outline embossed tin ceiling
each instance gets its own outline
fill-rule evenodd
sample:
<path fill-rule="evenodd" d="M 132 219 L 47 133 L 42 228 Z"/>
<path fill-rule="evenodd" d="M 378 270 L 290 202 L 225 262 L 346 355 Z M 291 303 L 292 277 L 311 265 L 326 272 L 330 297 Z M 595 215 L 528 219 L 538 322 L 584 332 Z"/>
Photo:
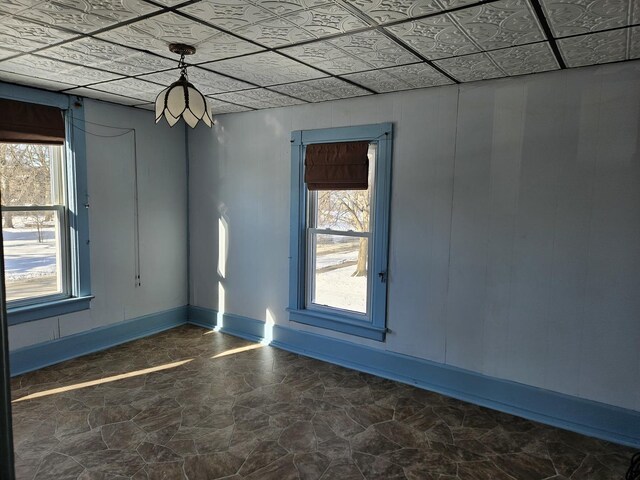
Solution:
<path fill-rule="evenodd" d="M 0 0 L 0 80 L 147 108 L 162 89 L 177 78 L 177 58 L 167 50 L 170 42 L 195 44 L 198 53 L 190 58 L 190 78 L 208 98 L 215 114 L 284 106 L 510 76 L 640 58 L 640 0 L 266 0 Z"/>

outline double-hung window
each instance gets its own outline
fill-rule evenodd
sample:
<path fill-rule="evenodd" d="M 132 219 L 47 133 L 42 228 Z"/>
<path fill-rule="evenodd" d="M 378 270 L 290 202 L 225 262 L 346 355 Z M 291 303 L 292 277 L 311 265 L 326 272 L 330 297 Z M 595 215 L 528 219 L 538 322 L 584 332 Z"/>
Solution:
<path fill-rule="evenodd" d="M 289 316 L 294 321 L 381 341 L 386 337 L 387 262 L 392 136 L 392 124 L 360 126 L 292 132 L 292 185 L 290 295 Z"/>
<path fill-rule="evenodd" d="M 5 284 L 9 325 L 89 308 L 90 294 L 88 224 L 86 184 L 86 167 L 82 103 L 64 95 L 45 92 L 34 92 L 26 88 L 0 86 L 0 108 L 3 114 L 0 120 L 0 190 Z"/>

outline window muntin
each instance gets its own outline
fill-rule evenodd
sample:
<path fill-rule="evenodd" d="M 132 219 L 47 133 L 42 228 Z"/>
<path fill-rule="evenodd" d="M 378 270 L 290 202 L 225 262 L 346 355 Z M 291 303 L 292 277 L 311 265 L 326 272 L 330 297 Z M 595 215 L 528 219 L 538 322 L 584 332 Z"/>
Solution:
<path fill-rule="evenodd" d="M 369 318 L 371 310 L 371 296 L 372 272 L 369 266 L 373 264 L 371 257 L 374 253 L 372 234 L 373 224 L 372 208 L 374 204 L 377 143 L 371 142 L 368 149 L 369 167 L 368 190 L 329 190 L 307 191 L 308 196 L 306 282 L 306 309 L 335 309 Z"/>
<path fill-rule="evenodd" d="M 64 146 L 29 144 L 0 143 L 0 176 L 2 191 L 2 229 L 5 252 L 5 279 L 8 307 L 27 305 L 70 297 L 70 269 L 68 213 L 65 175 Z"/>

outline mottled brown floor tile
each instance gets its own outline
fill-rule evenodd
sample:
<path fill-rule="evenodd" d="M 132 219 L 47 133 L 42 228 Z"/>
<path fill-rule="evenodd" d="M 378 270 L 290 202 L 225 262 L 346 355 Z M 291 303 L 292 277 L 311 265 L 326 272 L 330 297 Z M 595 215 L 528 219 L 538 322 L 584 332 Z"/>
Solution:
<path fill-rule="evenodd" d="M 245 476 L 263 468 L 280 458 L 285 456 L 289 453 L 275 441 L 260 442 L 246 459 L 239 472 L 241 475 Z"/>
<path fill-rule="evenodd" d="M 210 480 L 222 478 L 236 473 L 243 463 L 242 459 L 231 454 L 224 452 L 202 455 L 186 456 L 184 462 L 184 470 L 189 480 Z"/>
<path fill-rule="evenodd" d="M 223 478 L 227 480 L 360 480 L 406 478 L 410 480 L 570 480 L 623 478 L 633 450 L 491 410 L 409 386 L 193 326 L 185 326 L 12 379 L 17 479 L 46 478 L 84 480 L 190 480 Z M 163 367 L 160 371 L 138 374 L 149 367 Z M 134 373 L 128 378 L 111 378 L 122 373 Z M 82 386 L 91 380 L 100 380 L 100 385 Z M 40 398 L 24 399 L 35 392 Z"/>
<path fill-rule="evenodd" d="M 331 480 L 335 479 L 348 480 L 363 480 L 364 478 L 362 474 L 358 468 L 354 463 L 343 464 L 331 465 L 325 472 L 321 478 L 321 480 Z"/>

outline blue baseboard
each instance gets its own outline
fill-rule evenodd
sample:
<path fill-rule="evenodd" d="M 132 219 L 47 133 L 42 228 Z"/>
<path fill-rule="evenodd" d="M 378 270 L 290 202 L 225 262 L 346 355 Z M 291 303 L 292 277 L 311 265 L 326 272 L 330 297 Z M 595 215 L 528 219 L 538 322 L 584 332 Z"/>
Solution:
<path fill-rule="evenodd" d="M 222 316 L 222 325 L 218 331 L 253 341 L 259 342 L 263 340 L 264 336 L 264 322 L 262 322 L 237 315 L 224 313 Z M 218 319 L 219 315 L 216 311 L 209 309 L 190 305 L 188 308 L 189 312 L 188 316 L 189 323 L 203 327 L 212 329 L 218 327 Z"/>
<path fill-rule="evenodd" d="M 640 444 L 640 412 L 634 411 L 526 385 L 483 375 L 473 372 L 417 358 L 360 345 L 324 336 L 276 325 L 273 330 L 271 346 L 418 387 L 482 406 L 579 433 L 638 448 Z M 257 341 L 264 337 L 264 322 L 231 314 L 224 314 L 222 332 Z M 217 325 L 218 312 L 200 307 L 189 306 L 189 322 L 211 329 Z"/>
<path fill-rule="evenodd" d="M 10 352 L 10 369 L 12 377 L 18 375 L 108 348 L 157 333 L 186 323 L 188 315 L 188 307 L 184 306 L 173 309 L 148 315 L 68 336 L 58 339 L 15 350 Z"/>

